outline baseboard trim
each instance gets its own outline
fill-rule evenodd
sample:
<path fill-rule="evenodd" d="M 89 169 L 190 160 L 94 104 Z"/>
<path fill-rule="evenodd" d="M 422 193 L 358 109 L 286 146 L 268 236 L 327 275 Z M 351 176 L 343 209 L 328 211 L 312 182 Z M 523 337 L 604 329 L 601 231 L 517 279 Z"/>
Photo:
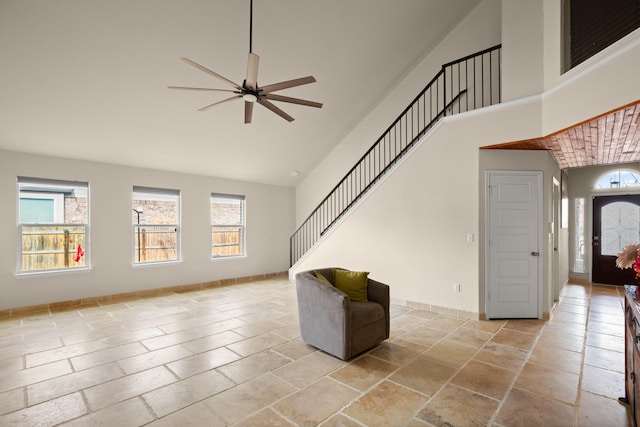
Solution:
<path fill-rule="evenodd" d="M 257 281 L 273 279 L 284 279 L 288 278 L 288 272 L 269 273 L 198 283 L 181 285 L 115 294 L 55 302 L 44 304 L 5 309 L 0 310 L 0 319 L 5 319 L 11 317 L 22 316 L 36 313 L 65 311 L 80 308 L 110 304 L 148 297 L 153 297 L 171 293 L 181 293 L 199 290 Z"/>
<path fill-rule="evenodd" d="M 542 319 L 543 321 L 547 321 L 550 320 L 550 316 L 551 317 L 549 312 L 543 312 Z M 480 313 L 479 315 L 479 319 L 477 320 L 481 320 L 485 321 L 488 320 L 487 317 L 486 313 Z M 514 319 L 495 319 L 498 320 L 519 320 L 516 318 L 512 318 Z"/>
<path fill-rule="evenodd" d="M 409 308 L 422 310 L 466 319 L 475 320 L 479 320 L 479 313 L 445 307 L 413 301 L 396 299 L 392 298 L 390 303 L 397 305 L 404 306 Z"/>

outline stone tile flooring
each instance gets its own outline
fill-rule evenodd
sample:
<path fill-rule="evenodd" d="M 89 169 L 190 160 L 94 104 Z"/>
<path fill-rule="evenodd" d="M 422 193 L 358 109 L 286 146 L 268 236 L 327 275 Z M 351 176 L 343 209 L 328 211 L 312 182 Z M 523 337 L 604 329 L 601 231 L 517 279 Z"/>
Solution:
<path fill-rule="evenodd" d="M 0 426 L 140 426 L 403 426 L 630 426 L 628 409 L 616 400 L 624 394 L 624 345 L 623 288 L 608 286 L 568 284 L 551 320 L 472 321 L 399 306 L 392 306 L 392 338 L 347 364 L 303 343 L 299 337 L 295 287 L 284 280 L 269 280 L 85 307 L 0 319 Z"/>

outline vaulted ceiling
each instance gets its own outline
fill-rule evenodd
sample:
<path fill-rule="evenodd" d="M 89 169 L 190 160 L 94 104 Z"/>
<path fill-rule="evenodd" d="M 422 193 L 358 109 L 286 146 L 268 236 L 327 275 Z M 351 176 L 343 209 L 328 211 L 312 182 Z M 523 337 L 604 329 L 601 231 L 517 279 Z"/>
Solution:
<path fill-rule="evenodd" d="M 324 103 L 322 109 L 282 103 L 277 105 L 296 119 L 290 123 L 263 107 L 254 108 L 253 123 L 245 126 L 242 101 L 226 102 L 202 113 L 198 109 L 229 96 L 223 93 L 168 90 L 167 85 L 227 88 L 223 82 L 179 60 L 184 56 L 241 85 L 246 73 L 249 47 L 249 0 L 0 0 L 0 149 L 19 151 L 288 186 L 294 186 L 352 130 L 392 88 L 478 4 L 477 0 L 253 0 L 253 52 L 260 56 L 258 79 L 259 86 L 312 75 L 318 82 L 284 90 L 278 94 Z"/>
<path fill-rule="evenodd" d="M 523 141 L 517 141 L 489 146 L 482 148 L 489 149 L 550 150 L 561 169 L 568 168 L 640 162 L 640 101 L 621 108 L 545 137 Z"/>
<path fill-rule="evenodd" d="M 253 23 L 253 51 L 260 56 L 259 85 L 312 75 L 318 82 L 285 90 L 279 94 L 322 102 L 322 109 L 280 103 L 280 107 L 296 119 L 291 124 L 264 108 L 255 108 L 252 125 L 244 125 L 241 101 L 222 104 L 202 113 L 197 109 L 225 98 L 227 94 L 168 90 L 167 85 L 225 87 L 221 81 L 178 60 L 185 56 L 240 84 L 246 72 L 249 43 L 249 0 L 119 0 L 97 1 L 75 0 L 0 0 L 0 149 L 10 150 L 289 186 L 294 186 L 352 130 L 394 85 L 478 4 L 480 0 L 332 0 L 312 1 L 290 0 L 254 0 Z M 489 148 L 540 149 L 551 150 L 562 168 L 640 161 L 638 119 L 640 108 L 637 103 L 546 137 L 497 145 Z"/>

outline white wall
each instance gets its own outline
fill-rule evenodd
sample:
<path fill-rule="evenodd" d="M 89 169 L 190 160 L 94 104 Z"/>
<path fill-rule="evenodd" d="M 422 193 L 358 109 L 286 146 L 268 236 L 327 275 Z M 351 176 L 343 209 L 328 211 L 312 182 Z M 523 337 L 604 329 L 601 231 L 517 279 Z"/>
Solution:
<path fill-rule="evenodd" d="M 540 93 L 544 86 L 544 23 L 543 2 L 527 0 L 508 0 L 502 2 L 502 43 L 503 47 L 502 56 L 502 97 L 503 101 L 513 100 Z"/>
<path fill-rule="evenodd" d="M 542 136 L 548 135 L 640 100 L 640 40 L 640 29 L 638 29 L 615 44 L 611 46 L 557 78 L 557 84 L 544 93 L 543 127 Z"/>
<path fill-rule="evenodd" d="M 0 299 L 0 309 L 12 308 L 134 291 L 286 271 L 289 265 L 289 237 L 294 227 L 294 189 L 199 176 L 33 155 L 0 150 L 0 196 L 3 202 L 0 212 Z M 17 176 L 84 181 L 89 182 L 90 202 L 90 245 L 92 269 L 86 271 L 16 275 L 17 251 Z M 162 188 L 177 189 L 181 191 L 182 261 L 163 265 L 132 266 L 132 189 L 133 185 Z M 247 238 L 246 257 L 214 261 L 210 257 L 210 196 L 212 192 L 246 195 L 246 224 Z"/>
<path fill-rule="evenodd" d="M 495 45 L 501 42 L 500 24 L 501 0 L 483 0 L 438 46 L 429 53 L 403 81 L 362 120 L 296 188 L 296 222 L 299 226 L 311 212 L 357 161 L 374 143 L 399 114 L 440 70 L 443 64 Z"/>
<path fill-rule="evenodd" d="M 544 90 L 548 89 L 554 86 L 557 82 L 563 67 L 564 62 L 563 59 L 565 31 L 564 16 L 563 6 L 569 2 L 554 0 L 543 0 L 543 56 L 540 60 L 543 66 L 544 80 Z"/>
<path fill-rule="evenodd" d="M 413 153 L 326 236 L 319 245 L 290 270 L 291 276 L 302 270 L 328 266 L 337 266 L 370 271 L 372 277 L 392 285 L 392 298 L 445 307 L 455 311 L 476 314 L 484 312 L 483 251 L 480 238 L 469 244 L 465 239 L 467 232 L 482 237 L 483 216 L 480 202 L 483 196 L 480 178 L 487 164 L 480 164 L 478 147 L 542 137 L 634 101 L 640 99 L 640 55 L 637 31 L 601 54 L 598 59 L 581 64 L 566 75 L 560 75 L 561 31 L 558 27 L 548 35 L 546 31 L 561 24 L 560 8 L 548 0 L 533 6 L 526 0 L 519 0 L 512 3 L 485 0 L 416 68 L 422 72 L 413 72 L 366 118 L 344 140 L 296 189 L 296 223 L 302 221 L 422 87 L 416 80 L 428 81 L 436 72 L 445 52 L 454 57 L 463 56 L 461 46 L 474 46 L 463 53 L 497 45 L 501 31 L 494 29 L 503 24 L 504 37 L 515 37 L 503 52 L 503 60 L 510 64 L 511 71 L 503 74 L 503 87 L 508 87 L 514 99 L 496 106 L 445 118 Z M 559 178 L 559 170 L 548 153 L 526 153 L 517 161 L 508 157 L 491 166 L 509 169 L 534 167 L 545 172 L 545 216 L 550 217 L 551 177 Z M 554 301 L 549 260 L 545 259 L 543 279 L 543 312 L 549 312 Z M 529 11 L 537 24 L 546 30 L 534 29 L 534 41 L 526 40 L 526 22 Z M 513 60 L 527 54 L 540 63 L 530 70 L 518 69 L 531 64 L 525 57 L 523 64 Z M 568 245 L 567 232 L 560 232 L 560 244 Z M 462 283 L 462 293 L 453 293 L 453 283 Z M 549 251 L 548 224 L 543 239 Z M 566 266 L 558 272 L 561 279 L 568 274 Z M 559 259 L 568 259 L 565 248 Z"/>
<path fill-rule="evenodd" d="M 536 102 L 502 104 L 445 119 L 422 140 L 411 156 L 407 158 L 336 227 L 309 256 L 298 263 L 290 273 L 327 266 L 340 266 L 351 269 L 371 271 L 371 277 L 389 284 L 392 298 L 444 307 L 463 315 L 472 314 L 478 315 L 481 301 L 479 284 L 483 226 L 479 215 L 481 174 L 478 147 L 500 140 L 511 140 L 521 130 L 533 132 L 527 125 L 540 123 L 539 106 Z M 500 125 L 504 123 L 520 123 L 521 116 L 533 118 L 519 128 Z M 453 292 L 453 283 L 461 283 L 462 293 Z M 469 243 L 465 240 L 468 233 L 475 236 L 474 242 Z M 542 152 L 546 160 L 549 154 Z"/>

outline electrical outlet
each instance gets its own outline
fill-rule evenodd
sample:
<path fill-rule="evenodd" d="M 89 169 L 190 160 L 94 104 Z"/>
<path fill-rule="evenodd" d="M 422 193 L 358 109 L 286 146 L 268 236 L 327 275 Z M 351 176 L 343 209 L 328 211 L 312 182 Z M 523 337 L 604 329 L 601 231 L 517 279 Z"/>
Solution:
<path fill-rule="evenodd" d="M 454 292 L 461 292 L 461 285 L 458 283 L 454 283 L 453 288 Z"/>

